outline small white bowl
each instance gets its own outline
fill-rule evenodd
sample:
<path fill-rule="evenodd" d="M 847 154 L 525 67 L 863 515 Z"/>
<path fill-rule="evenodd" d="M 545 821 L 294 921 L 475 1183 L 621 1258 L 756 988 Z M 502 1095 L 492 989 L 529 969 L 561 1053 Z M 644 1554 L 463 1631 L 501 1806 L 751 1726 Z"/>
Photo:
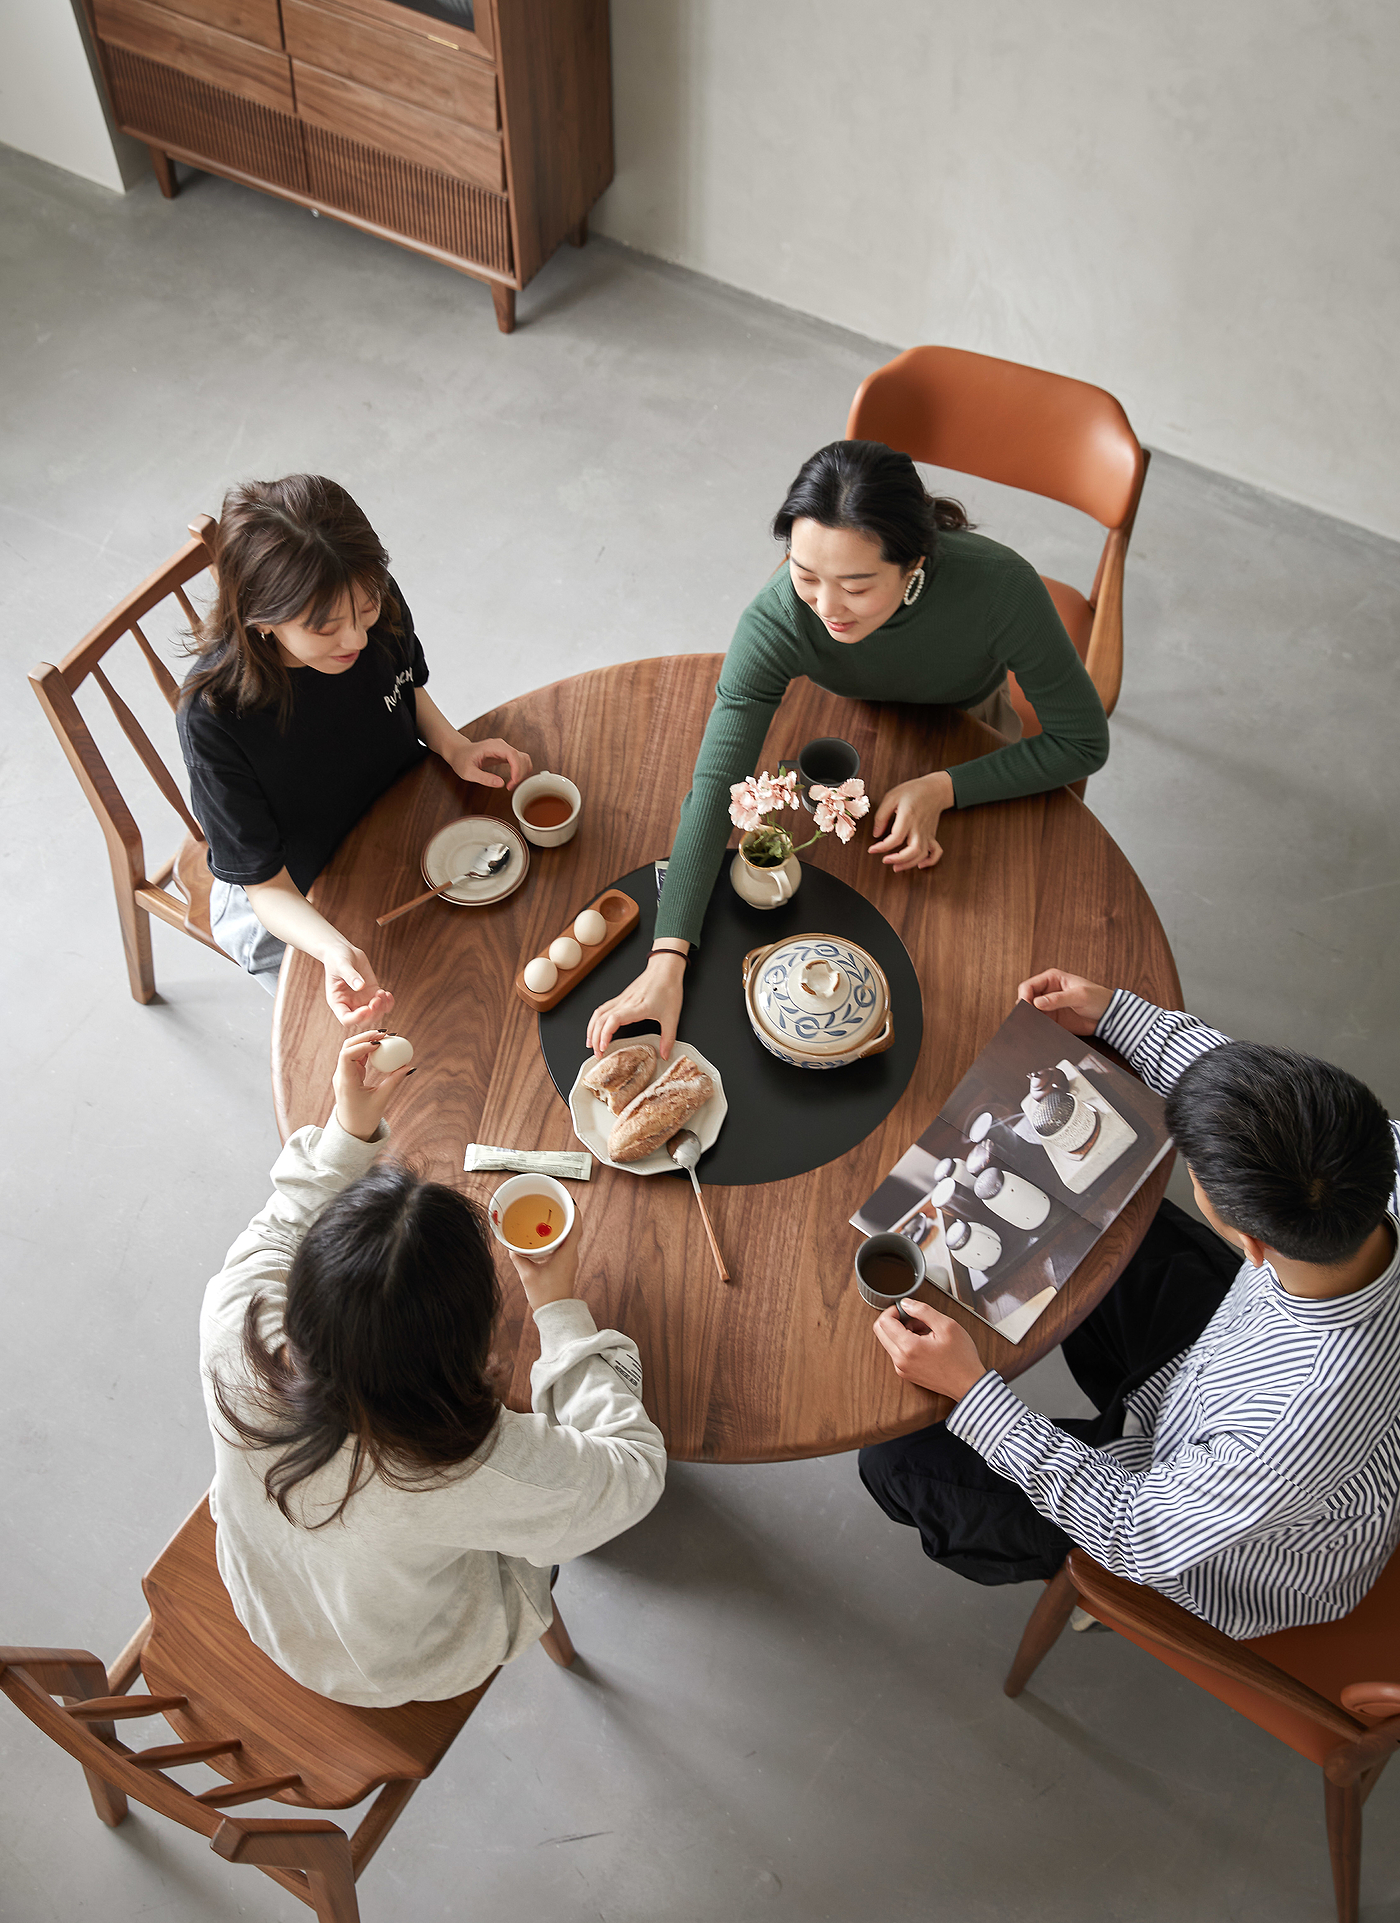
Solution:
<path fill-rule="evenodd" d="M 548 1261 L 567 1238 L 574 1226 L 575 1212 L 572 1197 L 558 1180 L 542 1174 L 521 1174 L 507 1179 L 494 1191 L 487 1210 L 490 1226 L 497 1240 L 510 1251 L 537 1266 Z M 501 1224 L 506 1210 L 518 1196 L 545 1194 L 564 1208 L 565 1228 L 555 1241 L 538 1249 L 521 1249 L 507 1241 Z"/>
<path fill-rule="evenodd" d="M 581 813 L 581 792 L 571 780 L 547 771 L 541 771 L 519 784 L 512 794 L 512 807 L 521 832 L 534 844 L 541 847 L 557 847 L 571 840 L 577 831 Z M 531 801 L 547 795 L 560 797 L 569 803 L 571 812 L 563 822 L 551 827 L 538 827 L 526 821 L 523 810 Z"/>

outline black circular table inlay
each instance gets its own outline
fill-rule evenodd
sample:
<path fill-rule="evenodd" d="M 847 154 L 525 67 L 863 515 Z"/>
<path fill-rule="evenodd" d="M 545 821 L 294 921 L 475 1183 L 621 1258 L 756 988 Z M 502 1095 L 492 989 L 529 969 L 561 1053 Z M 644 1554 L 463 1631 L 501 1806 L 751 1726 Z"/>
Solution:
<path fill-rule="evenodd" d="M 714 1146 L 702 1157 L 698 1173 L 710 1184 L 743 1185 L 789 1179 L 835 1160 L 857 1145 L 883 1120 L 905 1089 L 918 1059 L 922 1036 L 922 1000 L 913 965 L 899 936 L 873 905 L 855 889 L 819 868 L 804 866 L 802 884 L 792 900 L 773 910 L 758 910 L 741 900 L 730 885 L 727 856 L 704 919 L 700 952 L 689 969 L 678 1038 L 693 1044 L 721 1072 L 729 1116 Z M 858 943 L 879 961 L 889 982 L 895 1039 L 887 1051 L 847 1067 L 817 1071 L 791 1067 L 772 1056 L 758 1041 L 748 1020 L 740 968 L 750 949 L 809 932 L 838 935 Z M 594 1007 L 620 993 L 641 971 L 652 943 L 656 911 L 655 871 L 649 864 L 611 884 L 635 898 L 642 909 L 638 927 L 554 1009 L 538 1017 L 542 1049 L 552 1080 L 565 1101 L 587 1054 L 586 1031 Z M 623 1036 L 655 1033 L 655 1024 L 641 1024 L 619 1031 Z"/>

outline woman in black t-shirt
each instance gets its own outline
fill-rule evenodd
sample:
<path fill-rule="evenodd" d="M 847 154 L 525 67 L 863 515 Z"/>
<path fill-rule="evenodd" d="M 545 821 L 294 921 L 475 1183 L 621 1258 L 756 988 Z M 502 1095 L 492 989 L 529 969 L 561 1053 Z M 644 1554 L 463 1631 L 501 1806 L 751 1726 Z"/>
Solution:
<path fill-rule="evenodd" d="M 216 537 L 218 602 L 196 633 L 194 651 L 199 658 L 183 687 L 177 721 L 196 813 L 209 844 L 212 929 L 218 943 L 273 993 L 286 945 L 314 956 L 325 968 L 327 1002 L 342 1024 L 377 1023 L 393 1005 L 362 950 L 324 920 L 305 893 L 338 844 L 378 796 L 431 749 L 464 780 L 510 788 L 531 772 L 531 757 L 498 738 L 472 743 L 452 727 L 425 691 L 428 672 L 409 609 L 388 571 L 388 556 L 360 509 L 337 482 L 300 474 L 275 482 L 242 484 L 226 496 Z M 489 760 L 506 765 L 508 778 L 485 769 Z"/>

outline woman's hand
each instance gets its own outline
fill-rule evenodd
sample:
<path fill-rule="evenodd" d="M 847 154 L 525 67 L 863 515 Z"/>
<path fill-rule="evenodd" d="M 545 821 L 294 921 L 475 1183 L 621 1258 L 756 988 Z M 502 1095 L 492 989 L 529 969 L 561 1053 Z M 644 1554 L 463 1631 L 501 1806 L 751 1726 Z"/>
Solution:
<path fill-rule="evenodd" d="M 1021 983 L 1018 989 L 1018 999 L 1027 1001 L 1075 1035 L 1083 1037 L 1093 1035 L 1112 998 L 1112 990 L 1061 970 L 1051 969 L 1040 973 Z"/>
<path fill-rule="evenodd" d="M 899 872 L 931 867 L 941 859 L 943 850 L 936 837 L 941 813 L 955 802 L 952 780 L 945 770 L 904 782 L 887 791 L 880 802 L 872 826 L 873 835 L 884 838 L 873 841 L 868 852 L 882 857 L 884 864 Z"/>
<path fill-rule="evenodd" d="M 393 994 L 380 988 L 365 952 L 338 935 L 334 941 L 323 945 L 319 951 L 325 974 L 325 994 L 328 1005 L 338 1021 L 348 1029 L 363 1030 L 368 1023 L 381 1024 L 393 1006 Z"/>
<path fill-rule="evenodd" d="M 529 755 L 499 738 L 491 738 L 475 743 L 458 733 L 452 741 L 444 744 L 443 757 L 461 779 L 490 787 L 506 787 L 509 791 L 532 772 L 532 761 Z M 505 764 L 509 771 L 509 780 L 485 769 L 483 764 L 489 761 Z"/>
<path fill-rule="evenodd" d="M 907 1299 L 901 1304 L 908 1318 L 923 1325 L 923 1332 L 913 1333 L 901 1323 L 893 1306 L 882 1312 L 873 1325 L 875 1335 L 891 1357 L 898 1377 L 958 1401 L 986 1371 L 970 1334 L 959 1322 L 933 1309 L 921 1301 Z"/>
<path fill-rule="evenodd" d="M 371 1059 L 374 1048 L 385 1038 L 384 1031 L 376 1030 L 349 1039 L 342 1045 L 334 1076 L 335 1118 L 345 1132 L 363 1141 L 372 1140 L 380 1123 L 389 1095 L 413 1070 L 410 1064 L 385 1075 L 373 1067 Z"/>
<path fill-rule="evenodd" d="M 597 1057 L 605 1054 L 617 1030 L 622 1026 L 654 1019 L 660 1027 L 659 1054 L 666 1061 L 675 1042 L 684 993 L 685 956 L 677 951 L 652 954 L 644 971 L 622 993 L 595 1009 L 588 1025 L 587 1043 Z"/>
<path fill-rule="evenodd" d="M 532 1311 L 547 1303 L 574 1297 L 579 1255 L 579 1238 L 576 1233 L 571 1235 L 545 1263 L 534 1263 L 512 1251 L 507 1252 L 520 1280 Z"/>

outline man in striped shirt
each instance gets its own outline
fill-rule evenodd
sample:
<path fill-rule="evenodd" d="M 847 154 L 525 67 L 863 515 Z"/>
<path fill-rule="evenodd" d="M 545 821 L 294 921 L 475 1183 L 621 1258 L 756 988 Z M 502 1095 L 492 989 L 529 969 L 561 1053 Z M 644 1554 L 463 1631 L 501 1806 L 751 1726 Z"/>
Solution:
<path fill-rule="evenodd" d="M 919 1302 L 905 1306 L 926 1328 L 912 1334 L 887 1310 L 874 1326 L 899 1375 L 956 1401 L 946 1424 L 861 1452 L 861 1478 L 892 1518 L 919 1528 L 927 1554 L 985 1582 L 1052 1574 L 1072 1543 L 1083 1547 L 1114 1573 L 1156 1589 L 1236 1639 L 1346 1615 L 1373 1584 L 1400 1539 L 1400 1192 L 1396 1177 L 1400 1135 L 1368 1088 L 1339 1068 L 1287 1051 L 1233 1042 L 1191 1017 L 1053 969 L 1021 985 L 1020 994 L 1076 1035 L 1095 1035 L 1117 1049 L 1168 1102 L 1167 1119 L 1205 1218 L 1245 1259 L 1232 1284 L 1200 1298 L 1195 1338 L 1145 1373 L 1137 1366 L 1171 1321 L 1170 1281 L 1125 1277 L 1064 1346 L 1072 1370 L 1106 1412 L 1102 1422 L 1055 1424 L 1026 1408 L 996 1373 L 985 1369 L 962 1325 Z M 1082 1365 L 1112 1353 L 1126 1380 L 1115 1399 Z"/>

